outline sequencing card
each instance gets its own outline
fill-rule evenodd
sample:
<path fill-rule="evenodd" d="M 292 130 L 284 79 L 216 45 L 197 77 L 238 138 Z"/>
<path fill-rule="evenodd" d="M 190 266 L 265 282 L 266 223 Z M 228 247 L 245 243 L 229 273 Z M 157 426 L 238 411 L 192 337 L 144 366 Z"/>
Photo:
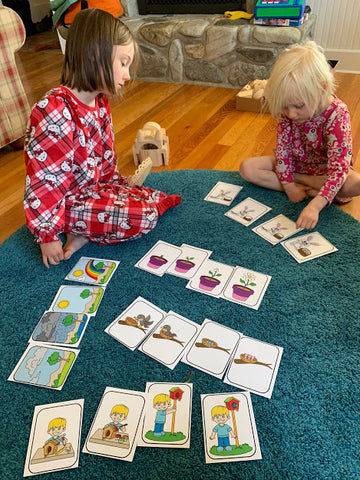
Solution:
<path fill-rule="evenodd" d="M 170 383 L 147 383 L 146 387 L 147 399 L 141 434 L 138 444 L 139 446 L 165 448 L 190 448 L 191 419 L 192 405 L 192 384 L 188 383 L 182 383 L 178 384 Z"/>
<path fill-rule="evenodd" d="M 208 319 L 205 319 L 198 334 L 188 351 L 186 352 L 181 361 L 209 374 L 218 378 L 222 379 L 236 346 L 241 337 L 241 333 L 212 321 Z"/>
<path fill-rule="evenodd" d="M 69 313 L 48 311 L 43 314 L 32 335 L 29 342 L 46 344 L 44 343 L 60 346 L 67 346 L 78 347 L 85 331 L 90 317 L 88 315 L 77 313 Z"/>
<path fill-rule="evenodd" d="M 252 229 L 256 233 L 263 238 L 273 245 L 277 244 L 289 237 L 303 230 L 302 228 L 296 228 L 296 224 L 292 220 L 281 214 L 268 221 Z"/>
<path fill-rule="evenodd" d="M 80 449 L 81 429 L 83 414 L 84 400 L 82 399 L 65 402 L 35 406 L 24 470 L 24 477 L 76 468 L 78 467 Z"/>
<path fill-rule="evenodd" d="M 304 235 L 281 243 L 284 248 L 288 251 L 298 263 L 302 263 L 337 251 L 339 250 L 327 240 L 318 232 L 313 232 L 313 233 Z"/>
<path fill-rule="evenodd" d="M 144 342 L 140 346 L 138 350 L 149 356 L 173 370 L 177 364 L 181 359 L 189 345 L 200 329 L 199 325 L 184 317 L 174 312 L 170 311 L 156 328 L 152 334 L 146 338 Z"/>
<path fill-rule="evenodd" d="M 220 181 L 216 184 L 204 199 L 204 200 L 221 204 L 226 205 L 230 205 L 234 199 L 242 189 L 242 186 L 235 185 L 223 182 Z"/>
<path fill-rule="evenodd" d="M 85 453 L 97 455 L 131 462 L 135 454 L 142 416 L 144 412 L 146 398 L 146 394 L 142 392 L 106 387 L 86 439 L 83 451 Z"/>
<path fill-rule="evenodd" d="M 234 386 L 268 398 L 271 398 L 275 381 L 283 352 L 283 348 L 278 346 L 263 342 L 249 337 L 243 336 L 238 343 L 236 350 L 232 358 L 228 369 L 225 374 L 224 382 Z"/>
<path fill-rule="evenodd" d="M 188 245 L 184 244 L 181 247 L 181 254 L 170 266 L 167 270 L 166 273 L 174 275 L 180 277 L 185 278 L 189 278 L 193 277 L 198 269 L 204 261 L 208 259 L 212 252 L 213 251 L 206 250 Z"/>
<path fill-rule="evenodd" d="M 251 271 L 240 266 L 234 268 L 234 270 L 232 275 L 228 281 L 222 295 L 227 300 L 258 310 L 267 288 L 271 279 L 271 276 L 257 272 Z"/>
<path fill-rule="evenodd" d="M 206 463 L 235 462 L 255 460 L 262 458 L 257 432 L 250 394 L 249 392 L 234 392 L 236 393 L 206 394 L 201 395 L 201 400 L 205 456 Z"/>
<path fill-rule="evenodd" d="M 182 252 L 181 248 L 159 240 L 135 265 L 136 267 L 149 272 L 158 276 L 163 276 L 163 275 L 171 264 L 180 256 Z"/>
<path fill-rule="evenodd" d="M 13 371 L 8 379 L 10 381 L 43 387 L 57 390 L 61 390 L 70 371 L 76 359 L 79 352 L 78 350 L 64 349 L 38 344 L 34 345 L 30 343 Z"/>
<path fill-rule="evenodd" d="M 137 297 L 132 304 L 127 307 L 104 331 L 131 350 L 135 350 L 146 337 L 155 329 L 157 325 L 164 317 L 166 312 L 160 309 L 143 298 L 141 297 Z"/>
<path fill-rule="evenodd" d="M 82 283 L 106 286 L 114 273 L 119 263 L 118 261 L 86 257 L 81 257 L 66 277 L 65 280 L 69 280 Z"/>
<path fill-rule="evenodd" d="M 185 288 L 187 288 L 216 297 L 220 297 L 223 290 L 228 280 L 234 271 L 234 267 L 210 260 L 206 260 L 200 267 L 196 273 L 195 276 L 190 279 Z"/>
<path fill-rule="evenodd" d="M 94 316 L 99 306 L 105 291 L 104 287 L 88 286 L 74 286 L 63 285 L 59 289 L 49 310 L 57 312 L 76 313 L 85 314 L 90 316 Z"/>
<path fill-rule="evenodd" d="M 225 213 L 225 217 L 226 216 L 244 225 L 245 226 L 249 226 L 269 211 L 271 210 L 271 208 L 249 197 L 248 197 L 230 210 Z"/>

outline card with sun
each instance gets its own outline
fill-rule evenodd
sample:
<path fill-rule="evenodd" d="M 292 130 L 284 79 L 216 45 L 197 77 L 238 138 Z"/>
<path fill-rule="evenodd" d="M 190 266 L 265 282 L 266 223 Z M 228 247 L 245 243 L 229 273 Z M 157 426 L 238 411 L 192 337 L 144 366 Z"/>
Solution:
<path fill-rule="evenodd" d="M 106 286 L 109 282 L 120 262 L 119 261 L 87 257 L 81 257 L 65 278 L 67 280 L 89 284 Z"/>
<path fill-rule="evenodd" d="M 87 285 L 77 286 L 61 285 L 55 297 L 49 310 L 55 312 L 71 313 L 73 314 L 77 313 L 92 316 L 96 315 L 96 313 L 104 294 L 106 288 Z"/>

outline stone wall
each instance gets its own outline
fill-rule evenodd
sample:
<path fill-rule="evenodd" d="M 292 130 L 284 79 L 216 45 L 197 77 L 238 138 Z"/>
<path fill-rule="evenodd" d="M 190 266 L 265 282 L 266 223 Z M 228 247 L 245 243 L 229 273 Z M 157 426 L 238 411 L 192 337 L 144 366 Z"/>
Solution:
<path fill-rule="evenodd" d="M 312 14 L 307 21 L 299 27 L 287 27 L 257 26 L 244 19 L 233 20 L 227 19 L 222 15 L 186 15 L 144 16 L 126 16 L 121 18 L 133 33 L 138 43 L 141 57 L 137 77 L 141 80 L 175 83 L 196 84 L 240 89 L 251 80 L 268 78 L 272 66 L 280 51 L 296 43 L 301 43 L 313 38 L 316 17 Z"/>

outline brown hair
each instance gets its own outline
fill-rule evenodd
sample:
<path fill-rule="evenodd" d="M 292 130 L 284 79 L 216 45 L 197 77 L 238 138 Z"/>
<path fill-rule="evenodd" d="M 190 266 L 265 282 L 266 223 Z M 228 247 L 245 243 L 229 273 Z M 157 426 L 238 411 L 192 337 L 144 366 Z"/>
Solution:
<path fill-rule="evenodd" d="M 127 45 L 134 42 L 134 60 L 131 66 L 131 73 L 133 74 L 138 62 L 138 51 L 136 43 L 132 34 L 128 28 L 121 20 L 102 10 L 94 8 L 80 11 L 76 16 L 70 28 L 66 43 L 65 56 L 61 78 L 61 84 L 70 88 L 74 88 L 80 91 L 93 91 L 105 89 L 112 93 L 116 94 L 116 88 L 114 84 L 112 63 L 113 57 L 113 46 L 118 45 Z"/>

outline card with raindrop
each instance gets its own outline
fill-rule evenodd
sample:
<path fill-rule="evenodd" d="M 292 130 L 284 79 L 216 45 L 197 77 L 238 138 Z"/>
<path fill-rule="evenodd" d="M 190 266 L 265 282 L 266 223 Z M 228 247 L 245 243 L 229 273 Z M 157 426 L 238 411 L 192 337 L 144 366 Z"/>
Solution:
<path fill-rule="evenodd" d="M 97 285 L 106 286 L 109 282 L 120 262 L 119 261 L 87 257 L 81 257 L 66 277 L 65 280 Z"/>

